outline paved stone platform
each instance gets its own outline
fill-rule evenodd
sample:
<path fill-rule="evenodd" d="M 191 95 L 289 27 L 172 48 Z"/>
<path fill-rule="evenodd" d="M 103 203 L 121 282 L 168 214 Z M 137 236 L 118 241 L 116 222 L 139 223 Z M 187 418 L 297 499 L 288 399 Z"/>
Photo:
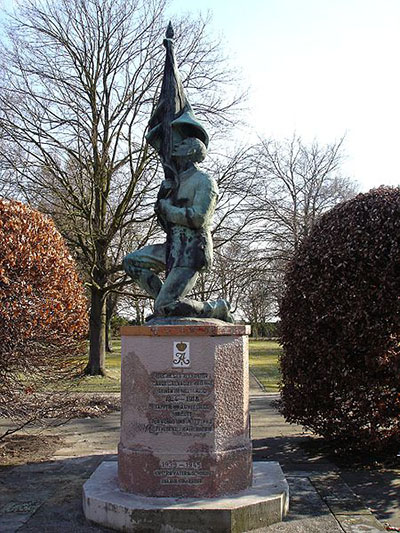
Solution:
<path fill-rule="evenodd" d="M 255 460 L 266 460 L 279 461 L 290 487 L 290 511 L 284 522 L 256 530 L 256 533 L 371 533 L 384 530 L 385 523 L 400 529 L 400 468 L 384 469 L 341 469 L 322 455 L 307 452 L 303 444 L 312 437 L 299 426 L 286 424 L 273 405 L 279 396 L 262 393 L 253 379 L 251 391 L 252 434 Z M 82 507 L 82 486 L 102 461 L 116 459 L 116 451 L 119 438 L 119 413 L 114 413 L 100 419 L 87 419 L 73 420 L 63 426 L 46 431 L 51 434 L 64 436 L 64 444 L 49 461 L 18 466 L 0 468 L 0 533 L 81 533 L 110 532 L 111 530 L 90 524 L 84 518 Z M 0 421 L 2 428 L 6 427 L 7 421 Z"/>
<path fill-rule="evenodd" d="M 226 533 L 232 532 L 237 533 L 280 522 L 287 512 L 289 503 L 289 491 L 287 482 L 278 463 L 274 462 L 256 462 L 254 466 L 252 486 L 235 494 L 209 498 L 192 498 L 148 497 L 126 493 L 118 488 L 117 463 L 113 461 L 104 461 L 83 486 L 83 501 L 85 516 L 92 522 L 110 527 L 118 531 L 133 532 L 137 531 L 150 532 L 168 532 L 183 533 L 190 531 L 209 533 L 215 532 Z"/>

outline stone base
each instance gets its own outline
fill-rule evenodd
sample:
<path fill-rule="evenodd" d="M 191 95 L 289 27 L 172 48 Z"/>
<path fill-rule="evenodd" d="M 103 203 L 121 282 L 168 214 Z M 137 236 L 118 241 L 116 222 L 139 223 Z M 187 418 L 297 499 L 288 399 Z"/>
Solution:
<path fill-rule="evenodd" d="M 86 518 L 95 523 L 118 531 L 135 532 L 193 533 L 198 532 L 220 533 L 231 532 L 239 533 L 263 527 L 281 521 L 288 511 L 289 501 L 289 488 L 278 462 L 254 462 L 253 486 L 232 496 L 202 499 L 147 497 L 127 493 L 120 490 L 117 483 L 117 461 L 104 461 L 83 486 L 83 507 Z"/>
<path fill-rule="evenodd" d="M 178 464 L 182 461 L 186 464 L 197 463 L 202 465 L 203 473 L 208 474 L 203 477 L 195 477 L 199 470 L 190 470 L 190 466 L 186 471 L 189 475 L 185 478 L 182 476 L 177 478 L 172 476 L 170 480 L 171 484 L 160 485 L 160 478 L 153 474 L 159 464 L 159 460 L 155 459 L 153 454 L 147 451 L 126 449 L 119 445 L 118 452 L 118 471 L 119 487 L 123 490 L 138 495 L 157 497 L 192 498 L 211 498 L 234 493 L 247 489 L 252 484 L 252 449 L 250 444 L 249 446 L 217 453 L 193 453 L 189 455 L 179 455 L 163 452 L 162 457 L 164 463 Z M 194 481 L 194 484 L 185 484 L 189 481 Z M 178 474 L 183 470 L 177 470 Z"/>
<path fill-rule="evenodd" d="M 164 498 L 212 498 L 245 490 L 252 483 L 252 455 L 249 429 L 248 368 L 248 326 L 214 322 L 185 324 L 180 321 L 176 325 L 128 326 L 122 328 L 121 389 L 121 429 L 118 456 L 120 489 L 136 495 Z"/>

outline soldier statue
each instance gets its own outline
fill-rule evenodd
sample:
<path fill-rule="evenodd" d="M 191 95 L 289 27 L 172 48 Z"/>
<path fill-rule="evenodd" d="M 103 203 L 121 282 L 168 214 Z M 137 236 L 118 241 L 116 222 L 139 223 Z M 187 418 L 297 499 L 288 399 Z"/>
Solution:
<path fill-rule="evenodd" d="M 223 299 L 202 302 L 188 297 L 194 287 L 199 274 L 212 266 L 213 252 L 211 225 L 218 198 L 218 188 L 215 180 L 199 168 L 198 164 L 204 160 L 207 152 L 208 136 L 204 128 L 196 118 L 185 96 L 175 62 L 172 39 L 173 31 L 170 23 L 164 43 L 167 51 L 163 82 L 159 103 L 149 122 L 148 142 L 157 150 L 164 168 L 165 178 L 160 187 L 155 207 L 158 221 L 166 233 L 166 242 L 147 246 L 127 255 L 123 261 L 124 270 L 145 292 L 155 300 L 153 320 L 166 317 L 207 318 L 214 318 L 229 322 L 233 322 L 228 303 Z M 166 270 L 166 277 L 164 283 L 157 275 Z"/>

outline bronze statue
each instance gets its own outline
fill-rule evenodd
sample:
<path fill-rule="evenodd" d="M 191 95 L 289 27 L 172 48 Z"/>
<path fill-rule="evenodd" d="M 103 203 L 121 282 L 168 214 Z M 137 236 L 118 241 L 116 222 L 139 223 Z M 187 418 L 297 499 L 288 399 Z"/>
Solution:
<path fill-rule="evenodd" d="M 218 197 L 218 189 L 216 181 L 197 166 L 207 154 L 208 136 L 204 128 L 196 118 L 185 96 L 175 62 L 172 39 L 173 31 L 170 22 L 164 42 L 166 49 L 166 61 L 159 103 L 149 122 L 148 142 L 157 150 L 163 164 L 165 179 L 161 185 L 155 207 L 158 221 L 166 233 L 166 243 L 147 246 L 126 256 L 123 262 L 123 267 L 130 277 L 156 301 L 153 318 L 166 317 L 181 317 L 216 318 L 233 323 L 229 310 L 229 304 L 223 299 L 212 301 L 200 302 L 186 297 L 194 287 L 199 273 L 211 268 L 213 253 L 212 239 L 210 229 Z M 157 274 L 166 269 L 166 278 L 163 284 Z"/>

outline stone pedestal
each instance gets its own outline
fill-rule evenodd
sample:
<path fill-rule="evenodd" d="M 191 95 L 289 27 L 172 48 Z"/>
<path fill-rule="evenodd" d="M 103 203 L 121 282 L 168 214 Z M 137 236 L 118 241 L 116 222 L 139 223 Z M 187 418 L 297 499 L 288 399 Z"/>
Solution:
<path fill-rule="evenodd" d="M 178 325 L 159 325 L 122 328 L 122 401 L 121 434 L 117 461 L 103 462 L 83 486 L 83 507 L 86 518 L 94 523 L 124 532 L 183 533 L 238 533 L 260 528 L 282 520 L 288 509 L 289 499 L 288 485 L 277 462 L 258 462 L 252 467 L 249 429 L 248 368 L 248 327 L 215 322 Z"/>
<path fill-rule="evenodd" d="M 217 498 L 159 498 L 146 497 L 128 493 L 119 489 L 117 481 L 117 466 L 115 461 L 103 461 L 83 487 L 83 507 L 86 518 L 94 523 L 123 532 L 143 533 L 240 533 L 261 528 L 280 521 L 287 512 L 289 503 L 289 491 L 287 482 L 278 463 L 272 462 L 255 462 L 254 467 L 254 479 L 251 487 L 232 496 L 221 496 Z"/>
<path fill-rule="evenodd" d="M 128 327 L 122 328 L 121 435 L 118 454 L 118 480 L 121 489 L 139 495 L 163 497 L 214 497 L 225 494 L 236 493 L 249 487 L 252 482 L 251 442 L 249 432 L 248 373 L 248 326 L 223 324 L 168 325 Z"/>

